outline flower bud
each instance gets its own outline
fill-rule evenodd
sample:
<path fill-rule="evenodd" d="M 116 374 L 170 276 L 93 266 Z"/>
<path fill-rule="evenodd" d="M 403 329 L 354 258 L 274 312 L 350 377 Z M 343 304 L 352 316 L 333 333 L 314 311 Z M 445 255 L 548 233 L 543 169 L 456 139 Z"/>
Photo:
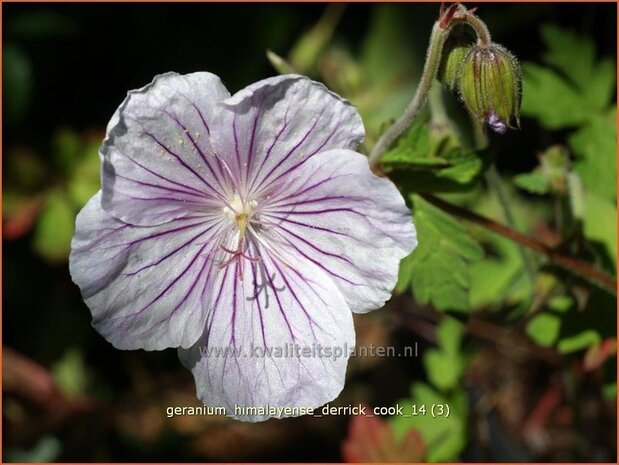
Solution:
<path fill-rule="evenodd" d="M 458 85 L 460 75 L 460 71 L 463 61 L 474 41 L 474 37 L 464 25 L 456 25 L 450 33 L 444 45 L 443 52 L 437 75 L 438 80 L 447 88 L 451 91 L 455 91 Z"/>
<path fill-rule="evenodd" d="M 471 48 L 465 57 L 460 70 L 459 91 L 461 99 L 470 112 L 482 122 L 487 124 L 496 132 L 503 133 L 509 128 L 513 128 L 512 119 L 519 128 L 521 77 L 520 67 L 515 57 L 508 51 L 500 45 L 493 43 L 486 47 L 479 44 Z"/>

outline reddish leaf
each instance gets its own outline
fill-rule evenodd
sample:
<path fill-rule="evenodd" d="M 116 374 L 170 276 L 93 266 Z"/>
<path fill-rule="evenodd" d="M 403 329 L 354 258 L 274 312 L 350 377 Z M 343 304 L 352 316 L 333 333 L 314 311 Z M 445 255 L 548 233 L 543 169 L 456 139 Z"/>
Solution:
<path fill-rule="evenodd" d="M 425 445 L 421 436 L 417 430 L 411 430 L 402 438 L 398 440 L 390 424 L 380 418 L 360 415 L 353 416 L 350 422 L 348 435 L 342 445 L 342 453 L 344 462 L 422 462 L 425 456 Z"/>
<path fill-rule="evenodd" d="M 31 229 L 44 203 L 44 198 L 41 194 L 21 204 L 20 207 L 10 214 L 5 213 L 3 220 L 3 237 L 8 240 L 16 239 L 25 234 Z"/>

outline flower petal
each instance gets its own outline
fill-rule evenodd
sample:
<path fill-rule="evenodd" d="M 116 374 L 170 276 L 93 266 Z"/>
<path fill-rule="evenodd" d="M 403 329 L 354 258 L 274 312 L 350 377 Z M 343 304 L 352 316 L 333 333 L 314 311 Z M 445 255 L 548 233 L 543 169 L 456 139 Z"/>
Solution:
<path fill-rule="evenodd" d="M 262 421 L 272 416 L 298 416 L 300 412 L 235 412 L 235 406 L 258 407 L 266 406 L 315 408 L 335 398 L 343 387 L 348 356 L 355 343 L 352 315 L 343 297 L 331 280 L 317 267 L 283 250 L 261 247 L 260 262 L 245 263 L 242 281 L 238 276 L 238 262 L 226 269 L 221 280 L 213 289 L 216 295 L 203 336 L 191 349 L 179 349 L 179 356 L 183 364 L 192 371 L 196 382 L 198 398 L 208 406 L 225 406 L 227 414 L 244 421 Z M 253 243 L 248 251 L 254 256 L 259 256 Z"/>
<path fill-rule="evenodd" d="M 214 146 L 218 154 L 229 157 L 232 170 L 238 174 L 238 188 L 246 194 L 260 191 L 263 186 L 283 177 L 292 168 L 318 152 L 334 148 L 355 149 L 364 138 L 364 130 L 362 120 L 354 106 L 328 90 L 321 84 L 302 76 L 286 75 L 267 79 L 251 85 L 219 104 L 213 122 L 220 130 L 214 137 Z"/>
<path fill-rule="evenodd" d="M 108 125 L 106 138 L 100 152 L 103 164 L 102 175 L 103 196 L 102 201 L 103 208 L 117 218 L 131 224 L 148 226 L 162 224 L 213 204 L 225 195 L 230 179 L 221 163 L 214 157 L 210 142 L 212 114 L 216 104 L 230 95 L 216 75 L 202 72 L 182 76 L 175 73 L 169 73 L 155 77 L 152 83 L 138 90 L 130 91 Z"/>
<path fill-rule="evenodd" d="M 93 326 L 114 346 L 121 349 L 135 349 L 158 350 L 170 347 L 189 347 L 197 340 L 202 332 L 211 295 L 210 288 L 218 269 L 210 253 L 214 246 L 212 238 L 223 226 L 199 216 L 186 216 L 155 227 L 136 227 L 115 219 L 101 208 L 101 192 L 98 192 L 78 215 L 70 260 L 70 270 L 73 281 L 80 287 L 83 297 L 93 316 Z"/>
<path fill-rule="evenodd" d="M 330 150 L 316 155 L 290 174 L 288 183 L 272 193 L 270 203 L 260 210 L 260 218 L 265 227 L 309 262 L 313 263 L 331 276 L 344 295 L 352 311 L 362 313 L 381 307 L 390 296 L 397 279 L 400 260 L 410 253 L 417 244 L 416 235 L 409 211 L 400 193 L 390 180 L 378 177 L 371 173 L 366 156 L 347 150 Z"/>

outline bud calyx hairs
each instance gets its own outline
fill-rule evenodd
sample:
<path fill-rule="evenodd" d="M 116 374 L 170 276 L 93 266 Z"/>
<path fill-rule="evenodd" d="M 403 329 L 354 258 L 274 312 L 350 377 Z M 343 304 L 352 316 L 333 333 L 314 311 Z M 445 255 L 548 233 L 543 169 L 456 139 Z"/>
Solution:
<path fill-rule="evenodd" d="M 495 132 L 503 133 L 509 128 L 519 127 L 519 118 L 521 94 L 521 74 L 520 67 L 515 57 L 503 47 L 492 42 L 489 46 L 475 45 L 469 49 L 461 64 L 458 82 L 458 91 L 463 102 L 472 115 L 482 122 L 488 124 Z"/>

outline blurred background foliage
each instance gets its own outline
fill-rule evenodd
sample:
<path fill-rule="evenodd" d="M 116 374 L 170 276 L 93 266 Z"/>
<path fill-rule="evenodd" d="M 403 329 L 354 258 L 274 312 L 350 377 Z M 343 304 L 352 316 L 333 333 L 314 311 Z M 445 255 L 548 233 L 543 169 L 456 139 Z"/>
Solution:
<path fill-rule="evenodd" d="M 616 7 L 611 4 L 481 4 L 479 12 L 498 42 L 508 47 L 521 61 L 524 73 L 521 131 L 491 137 L 487 150 L 477 150 L 469 119 L 454 95 L 434 91 L 430 109 L 383 157 L 382 169 L 398 184 L 413 210 L 421 246 L 403 261 L 395 296 L 383 310 L 355 318 L 359 346 L 418 346 L 419 358 L 354 358 L 350 363 L 346 388 L 333 405 L 355 404 L 416 406 L 450 405 L 449 417 L 433 418 L 429 410 L 412 417 L 307 417 L 246 424 L 219 417 L 165 417 L 165 407 L 198 405 L 190 373 L 179 366 L 174 349 L 157 353 L 116 351 L 90 327 L 90 315 L 68 273 L 67 261 L 76 213 L 99 188 L 99 148 L 107 122 L 129 89 L 141 87 L 161 72 L 208 70 L 220 76 L 231 91 L 278 72 L 301 72 L 319 80 L 357 105 L 366 125 L 365 152 L 411 98 L 422 67 L 430 29 L 438 14 L 438 4 L 267 4 L 263 5 L 155 4 L 4 4 L 3 9 L 3 380 L 4 461 L 468 461 L 616 461 L 616 295 L 498 235 L 448 214 L 427 200 L 427 192 L 528 234 L 564 254 L 586 262 L 614 276 L 617 262 L 616 171 Z"/>

